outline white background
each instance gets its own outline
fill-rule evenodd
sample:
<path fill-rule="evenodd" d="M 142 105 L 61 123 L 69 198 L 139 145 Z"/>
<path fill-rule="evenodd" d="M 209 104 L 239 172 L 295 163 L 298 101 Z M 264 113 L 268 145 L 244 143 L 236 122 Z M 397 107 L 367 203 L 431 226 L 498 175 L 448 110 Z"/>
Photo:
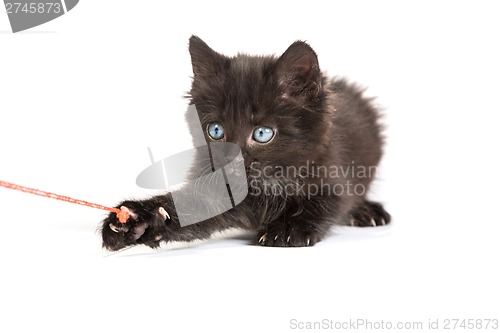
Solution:
<path fill-rule="evenodd" d="M 189 88 L 191 71 L 187 42 L 190 34 L 197 34 L 216 50 L 232 56 L 241 51 L 254 54 L 281 53 L 296 39 L 307 40 L 318 53 L 322 69 L 332 75 L 343 75 L 367 88 L 366 96 L 377 96 L 377 102 L 385 111 L 387 150 L 372 198 L 383 202 L 395 221 L 391 227 L 372 230 L 338 229 L 316 247 L 295 249 L 249 247 L 247 238 L 221 240 L 189 248 L 152 250 L 141 247 L 111 255 L 100 248 L 98 225 L 105 212 L 0 188 L 0 306 L 0 332 L 134 332 L 138 330 L 161 332 L 291 332 L 290 319 L 301 321 L 365 319 L 375 322 L 422 321 L 425 329 L 429 319 L 500 318 L 498 178 L 499 60 L 499 7 L 495 1 L 460 2 L 342 1 L 223 2 L 211 1 L 83 1 L 61 18 L 22 33 L 12 34 L 6 14 L 0 13 L 0 179 L 111 206 L 126 198 L 144 198 L 152 193 L 135 186 L 135 176 L 149 164 L 148 145 L 158 159 L 189 148 L 191 144 L 182 116 L 187 104 L 182 97 Z"/>

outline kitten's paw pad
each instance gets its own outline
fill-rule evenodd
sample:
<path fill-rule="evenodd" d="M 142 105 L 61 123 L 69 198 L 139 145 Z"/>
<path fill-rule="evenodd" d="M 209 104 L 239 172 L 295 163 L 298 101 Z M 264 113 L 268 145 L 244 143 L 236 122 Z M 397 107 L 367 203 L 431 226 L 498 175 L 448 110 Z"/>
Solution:
<path fill-rule="evenodd" d="M 146 231 L 147 227 L 148 229 L 148 224 L 144 222 L 144 223 L 137 224 L 136 226 L 132 228 L 132 233 L 133 239 L 137 241 L 137 240 L 143 236 Z"/>
<path fill-rule="evenodd" d="M 350 213 L 350 219 L 348 223 L 350 226 L 361 227 L 371 227 L 382 226 L 387 224 L 391 222 L 391 217 L 385 210 L 382 205 L 377 203 L 365 201 L 365 202 L 355 209 Z"/>

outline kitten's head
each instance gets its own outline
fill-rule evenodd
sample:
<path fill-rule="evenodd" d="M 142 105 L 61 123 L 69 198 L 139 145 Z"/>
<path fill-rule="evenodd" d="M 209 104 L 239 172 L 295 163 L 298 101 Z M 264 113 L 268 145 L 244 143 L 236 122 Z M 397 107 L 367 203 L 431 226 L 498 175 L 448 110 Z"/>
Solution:
<path fill-rule="evenodd" d="M 237 143 L 240 147 L 248 170 L 250 166 L 264 170 L 270 175 L 275 167 L 300 166 L 309 161 L 320 161 L 330 140 L 329 130 L 331 126 L 332 109 L 327 106 L 327 89 L 314 51 L 306 42 L 298 41 L 292 44 L 280 57 L 268 56 L 252 56 L 240 54 L 234 57 L 227 57 L 216 52 L 198 37 L 194 36 L 190 39 L 189 49 L 191 56 L 194 76 L 190 96 L 198 112 L 207 142 L 221 141 Z"/>

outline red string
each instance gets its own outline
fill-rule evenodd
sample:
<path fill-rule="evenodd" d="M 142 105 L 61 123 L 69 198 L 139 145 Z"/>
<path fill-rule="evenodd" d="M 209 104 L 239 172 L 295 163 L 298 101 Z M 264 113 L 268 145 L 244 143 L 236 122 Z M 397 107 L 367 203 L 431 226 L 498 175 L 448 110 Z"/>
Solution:
<path fill-rule="evenodd" d="M 121 223 L 126 223 L 129 217 L 129 212 L 120 210 L 121 209 L 109 207 L 97 204 L 78 199 L 75 199 L 70 197 L 57 194 L 40 190 L 19 185 L 7 182 L 0 180 L 0 186 L 11 189 L 40 196 L 67 202 L 108 211 L 116 213 L 118 218 Z"/>

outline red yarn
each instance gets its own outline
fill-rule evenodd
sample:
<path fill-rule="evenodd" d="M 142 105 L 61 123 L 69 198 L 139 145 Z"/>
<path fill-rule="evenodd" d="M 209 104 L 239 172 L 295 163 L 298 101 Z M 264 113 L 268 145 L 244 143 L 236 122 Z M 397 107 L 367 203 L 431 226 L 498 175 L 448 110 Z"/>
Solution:
<path fill-rule="evenodd" d="M 83 200 L 73 198 L 53 193 L 27 187 L 7 182 L 0 180 L 0 186 L 11 189 L 16 190 L 23 192 L 45 197 L 76 204 L 108 211 L 116 213 L 118 220 L 122 223 L 126 223 L 130 215 L 128 211 L 123 211 L 119 209 L 88 202 Z"/>

